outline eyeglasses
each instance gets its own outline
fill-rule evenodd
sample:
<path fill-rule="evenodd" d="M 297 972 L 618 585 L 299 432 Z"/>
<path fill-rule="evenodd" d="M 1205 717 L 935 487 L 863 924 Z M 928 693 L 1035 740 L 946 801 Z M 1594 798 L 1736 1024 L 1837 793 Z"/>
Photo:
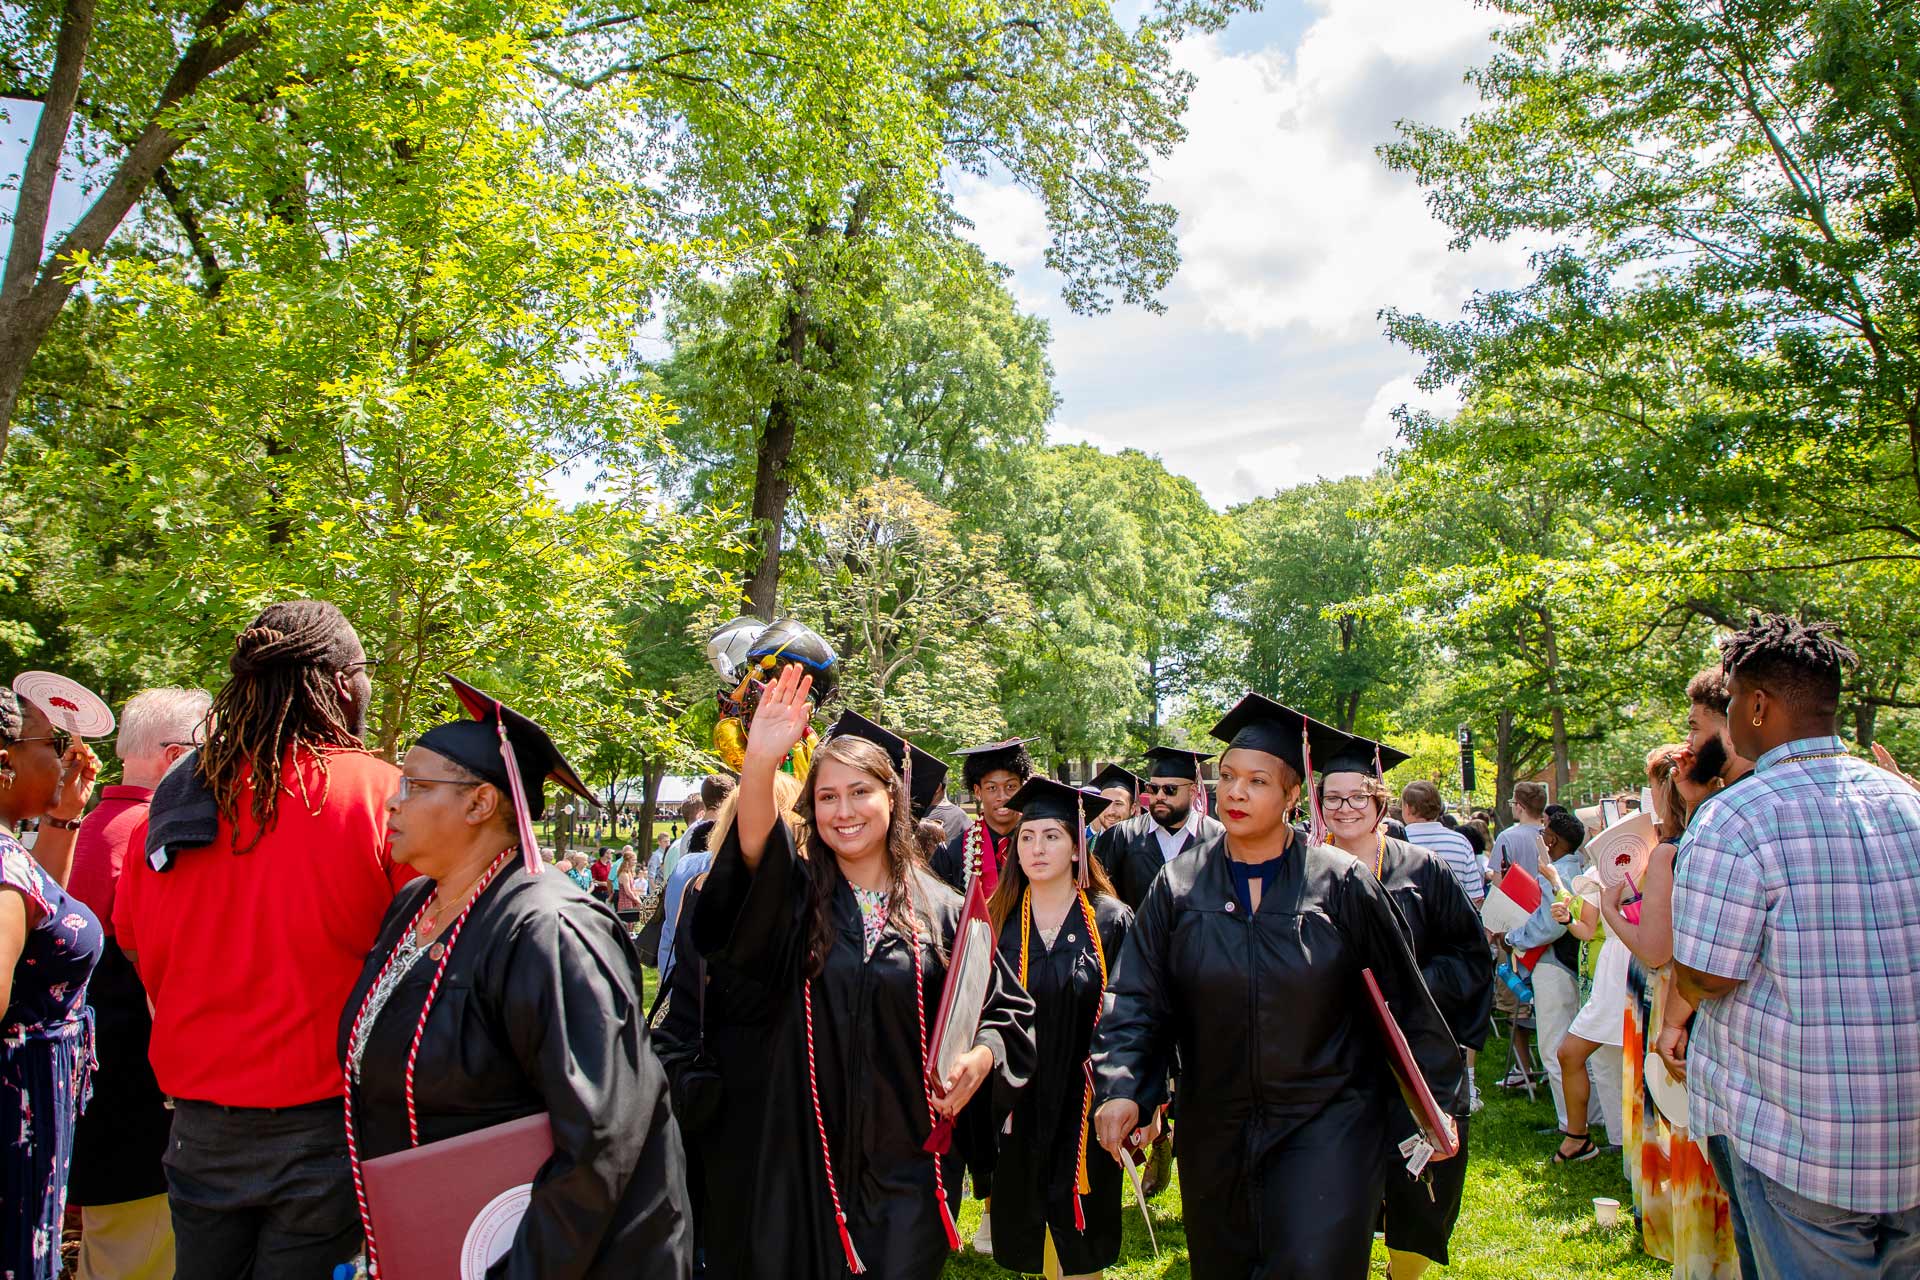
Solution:
<path fill-rule="evenodd" d="M 1349 796 L 1341 795 L 1323 796 L 1322 808 L 1328 812 L 1347 810 L 1361 811 L 1371 807 L 1375 802 L 1375 797 L 1363 793 Z"/>
<path fill-rule="evenodd" d="M 483 784 L 479 781 L 416 777 L 403 774 L 399 779 L 396 797 L 399 802 L 406 802 L 414 790 L 424 785 L 447 785 L 463 787 L 471 787 Z"/>
<path fill-rule="evenodd" d="M 372 669 L 382 665 L 382 660 L 366 658 L 345 664 L 340 670 L 345 671 L 352 671 L 356 669 Z"/>
<path fill-rule="evenodd" d="M 1170 797 L 1178 794 L 1181 789 L 1194 785 L 1189 781 L 1183 781 L 1165 784 L 1147 783 L 1141 787 L 1142 794 L 1147 796 L 1162 795 Z"/>
<path fill-rule="evenodd" d="M 55 729 L 49 734 L 17 738 L 3 745 L 15 745 L 28 742 L 45 741 L 52 743 L 57 755 L 63 755 L 70 749 L 74 736 L 69 730 Z"/>

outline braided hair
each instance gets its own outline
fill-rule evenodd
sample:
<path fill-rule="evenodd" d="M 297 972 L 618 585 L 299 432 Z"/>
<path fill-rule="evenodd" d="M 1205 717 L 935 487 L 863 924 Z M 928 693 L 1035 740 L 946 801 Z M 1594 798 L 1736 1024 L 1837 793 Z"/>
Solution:
<path fill-rule="evenodd" d="M 0 686 L 0 744 L 10 744 L 23 734 L 26 704 L 10 687 Z"/>
<path fill-rule="evenodd" d="M 301 600 L 269 605 L 237 639 L 228 664 L 232 677 L 214 697 L 209 713 L 210 732 L 198 755 L 198 769 L 226 821 L 237 824 L 240 800 L 250 779 L 252 786 L 251 812 L 258 829 L 246 850 L 255 846 L 276 818 L 284 768 L 296 749 L 326 746 L 357 748 L 363 745 L 332 678 L 352 661 L 358 637 L 339 608 L 325 601 Z M 314 753 L 323 778 L 327 772 L 325 754 Z"/>
<path fill-rule="evenodd" d="M 1858 665 L 1858 655 L 1841 641 L 1842 628 L 1835 622 L 1804 622 L 1783 614 L 1752 615 L 1749 626 L 1721 640 L 1722 666 L 1729 679 L 1737 674 L 1744 682 L 1764 689 L 1802 714 L 1831 717 L 1837 713 L 1844 671 Z"/>

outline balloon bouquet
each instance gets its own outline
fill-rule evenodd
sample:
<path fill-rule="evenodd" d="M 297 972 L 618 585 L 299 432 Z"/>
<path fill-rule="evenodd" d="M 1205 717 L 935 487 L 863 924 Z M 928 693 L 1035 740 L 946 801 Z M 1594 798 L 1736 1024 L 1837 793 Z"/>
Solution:
<path fill-rule="evenodd" d="M 762 689 L 787 665 L 800 665 L 813 679 L 811 698 L 816 709 L 825 704 L 836 688 L 838 657 L 826 640 L 796 619 L 784 618 L 770 625 L 755 616 L 743 615 L 723 624 L 707 642 L 706 657 L 724 684 L 715 696 L 720 717 L 713 734 L 714 749 L 729 769 L 737 773 L 742 767 L 747 734 Z M 806 779 L 819 739 L 810 726 L 804 738 L 791 750 L 785 767 L 799 779 Z"/>

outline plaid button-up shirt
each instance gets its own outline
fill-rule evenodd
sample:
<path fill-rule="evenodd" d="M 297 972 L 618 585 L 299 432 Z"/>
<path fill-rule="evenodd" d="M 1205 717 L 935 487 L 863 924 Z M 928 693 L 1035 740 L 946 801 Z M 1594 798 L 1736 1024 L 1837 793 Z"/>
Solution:
<path fill-rule="evenodd" d="M 1689 1048 L 1689 1097 L 1694 1136 L 1725 1135 L 1743 1162 L 1811 1200 L 1861 1213 L 1894 1212 L 1920 1204 L 1920 794 L 1898 777 L 1848 755 L 1840 738 L 1793 741 L 1762 756 L 1752 776 L 1706 803 L 1681 841 L 1673 900 L 1675 959 L 1693 970 L 1741 980 L 1732 994 L 1702 1003 Z"/>

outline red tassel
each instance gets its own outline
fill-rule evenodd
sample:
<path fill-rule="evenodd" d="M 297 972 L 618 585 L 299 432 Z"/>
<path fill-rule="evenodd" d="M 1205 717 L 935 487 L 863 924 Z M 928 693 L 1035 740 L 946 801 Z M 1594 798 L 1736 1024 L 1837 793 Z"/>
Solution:
<path fill-rule="evenodd" d="M 923 1151 L 937 1155 L 943 1155 L 948 1153 L 951 1147 L 953 1128 L 953 1119 L 943 1116 L 932 1127 L 928 1138 L 923 1145 Z"/>
<path fill-rule="evenodd" d="M 1081 1196 L 1076 1193 L 1074 1200 L 1074 1217 L 1076 1230 L 1083 1234 L 1086 1230 L 1086 1224 Z"/>
<path fill-rule="evenodd" d="M 950 1251 L 958 1251 L 961 1247 L 961 1241 L 948 1204 L 944 1196 L 940 1196 L 938 1202 L 939 1211 L 948 1242 Z"/>
<path fill-rule="evenodd" d="M 837 1213 L 836 1217 L 839 1236 L 848 1265 L 849 1271 L 853 1274 L 864 1274 L 866 1269 L 853 1244 L 844 1215 Z"/>

